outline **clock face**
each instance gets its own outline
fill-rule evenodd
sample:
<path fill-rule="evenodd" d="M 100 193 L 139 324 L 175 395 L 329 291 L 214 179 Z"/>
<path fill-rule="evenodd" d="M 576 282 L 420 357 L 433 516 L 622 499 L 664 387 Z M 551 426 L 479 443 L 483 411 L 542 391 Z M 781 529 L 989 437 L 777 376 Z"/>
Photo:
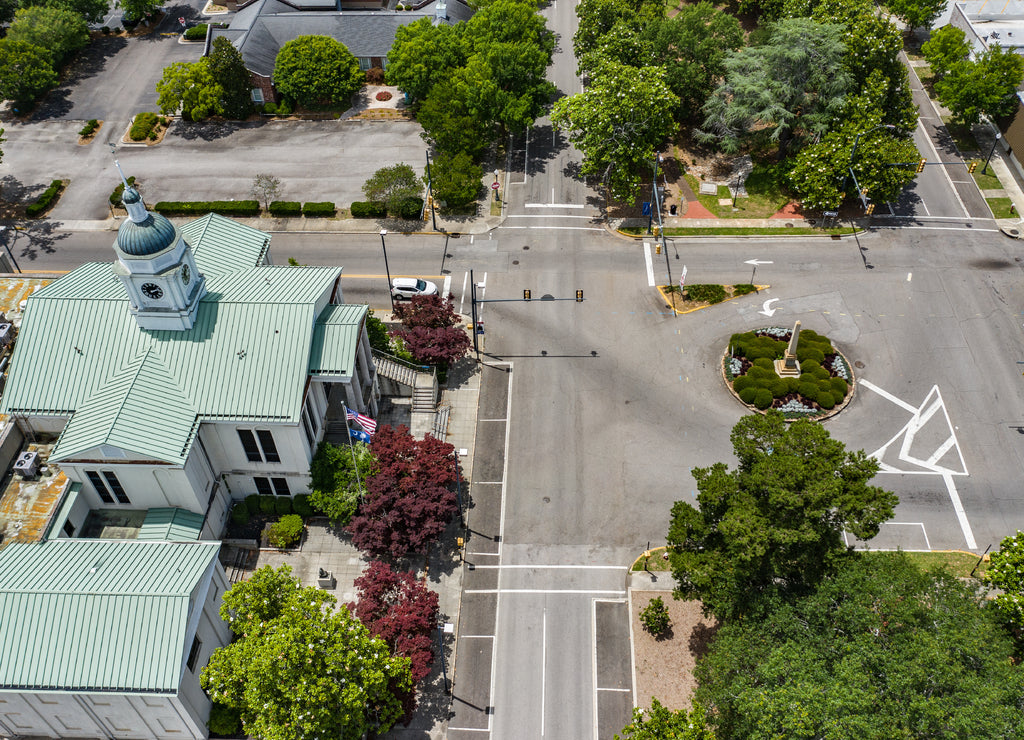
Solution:
<path fill-rule="evenodd" d="M 142 285 L 141 290 L 146 297 L 153 299 L 160 299 L 163 295 L 163 290 L 157 285 L 153 283 L 146 283 Z"/>
<path fill-rule="evenodd" d="M 183 284 L 187 285 L 190 280 L 190 266 L 186 264 L 182 266 L 180 275 Z"/>

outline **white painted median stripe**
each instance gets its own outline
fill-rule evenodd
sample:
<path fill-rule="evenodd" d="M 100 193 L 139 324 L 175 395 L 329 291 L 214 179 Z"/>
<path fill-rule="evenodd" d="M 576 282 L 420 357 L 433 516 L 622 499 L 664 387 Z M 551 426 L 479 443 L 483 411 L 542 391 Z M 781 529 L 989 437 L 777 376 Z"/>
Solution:
<path fill-rule="evenodd" d="M 971 528 L 967 519 L 966 513 L 954 484 L 952 475 L 947 473 L 942 476 L 946 486 L 964 536 L 968 549 L 973 550 L 978 548 Z"/>
<path fill-rule="evenodd" d="M 650 245 L 647 241 L 643 243 L 644 251 L 644 255 L 649 287 L 655 287 L 655 280 L 653 272 L 653 266 Z"/>

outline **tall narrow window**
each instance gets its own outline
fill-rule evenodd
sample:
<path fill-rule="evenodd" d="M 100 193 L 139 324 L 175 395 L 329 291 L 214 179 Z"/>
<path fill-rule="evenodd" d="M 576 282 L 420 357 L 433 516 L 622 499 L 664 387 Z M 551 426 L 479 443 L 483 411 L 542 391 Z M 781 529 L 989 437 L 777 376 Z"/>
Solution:
<path fill-rule="evenodd" d="M 108 485 L 119 503 L 124 504 L 130 504 L 131 502 L 115 474 L 109 471 L 103 471 L 103 475 Z"/>
<path fill-rule="evenodd" d="M 270 482 L 270 479 L 266 477 L 255 477 L 253 478 L 258 494 L 269 496 L 273 495 L 273 489 Z"/>
<path fill-rule="evenodd" d="M 187 661 L 187 666 L 190 672 L 195 673 L 201 651 L 202 643 L 198 636 L 194 638 Z"/>
<path fill-rule="evenodd" d="M 252 431 L 240 428 L 237 432 L 244 450 L 246 457 L 249 462 L 264 462 L 258 445 Z"/>
<path fill-rule="evenodd" d="M 311 449 L 314 449 L 315 439 L 310 422 L 308 414 L 304 408 L 302 415 L 302 424 L 307 441 Z"/>
<path fill-rule="evenodd" d="M 312 402 L 309 396 L 306 397 L 306 408 L 313 431 L 314 436 L 318 433 L 319 429 L 318 419 L 314 411 Z"/>
<path fill-rule="evenodd" d="M 111 504 L 115 503 L 114 499 L 109 490 L 98 473 L 90 470 L 86 472 L 87 477 L 101 499 L 104 503 Z"/>
<path fill-rule="evenodd" d="M 272 434 L 269 430 L 258 430 L 256 431 L 265 461 L 269 463 L 276 463 L 281 461 Z"/>

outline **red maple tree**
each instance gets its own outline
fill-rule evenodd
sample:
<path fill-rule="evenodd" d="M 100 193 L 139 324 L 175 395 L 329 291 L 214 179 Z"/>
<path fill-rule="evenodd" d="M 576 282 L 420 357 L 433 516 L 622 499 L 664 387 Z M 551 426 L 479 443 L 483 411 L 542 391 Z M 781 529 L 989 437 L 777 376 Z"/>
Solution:
<path fill-rule="evenodd" d="M 438 295 L 412 297 L 406 305 L 395 305 L 394 315 L 402 321 L 402 328 L 391 331 L 391 335 L 400 338 L 416 361 L 427 364 L 449 364 L 463 357 L 471 344 L 469 336 L 461 325 L 461 318 L 454 310 L 450 293 L 446 299 Z"/>
<path fill-rule="evenodd" d="M 365 481 L 366 494 L 346 528 L 355 546 L 376 556 L 403 557 L 411 552 L 422 552 L 441 535 L 457 511 L 457 499 L 454 490 L 458 474 L 454 457 L 454 447 L 428 434 L 423 440 L 414 439 L 406 426 L 395 427 L 383 426 L 375 432 L 370 450 L 377 459 L 378 471 Z"/>

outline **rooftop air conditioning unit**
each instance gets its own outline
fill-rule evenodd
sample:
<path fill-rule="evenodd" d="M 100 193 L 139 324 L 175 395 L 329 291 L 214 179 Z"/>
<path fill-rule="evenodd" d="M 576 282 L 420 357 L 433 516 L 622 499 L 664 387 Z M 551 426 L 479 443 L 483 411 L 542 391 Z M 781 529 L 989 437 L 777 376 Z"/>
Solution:
<path fill-rule="evenodd" d="M 8 347 L 13 340 L 14 334 L 13 325 L 10 323 L 0 323 L 0 347 Z"/>
<path fill-rule="evenodd" d="M 38 476 L 39 470 L 39 456 L 37 452 L 29 451 L 20 454 L 14 465 L 14 470 L 22 475 L 23 479 L 33 480 Z"/>

